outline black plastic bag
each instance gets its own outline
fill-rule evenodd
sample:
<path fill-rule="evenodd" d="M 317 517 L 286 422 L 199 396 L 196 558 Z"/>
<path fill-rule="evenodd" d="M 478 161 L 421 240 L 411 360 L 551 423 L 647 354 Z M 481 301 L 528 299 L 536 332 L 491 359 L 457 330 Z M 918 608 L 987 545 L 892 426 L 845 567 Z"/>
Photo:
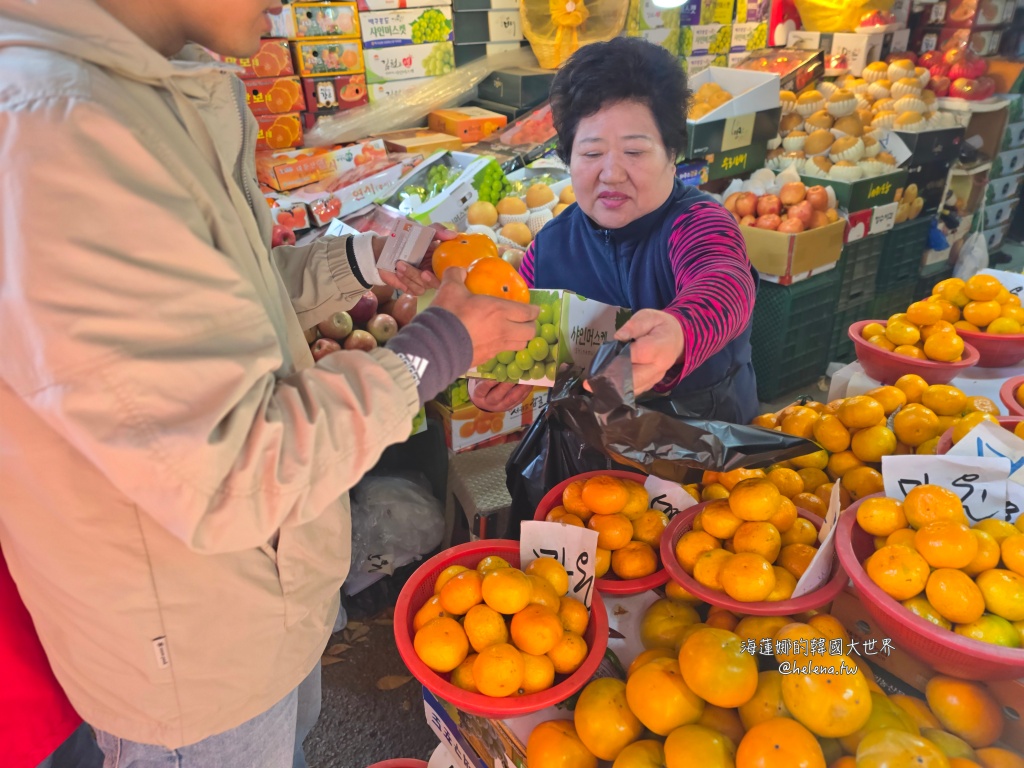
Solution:
<path fill-rule="evenodd" d="M 557 484 L 581 472 L 613 468 L 630 469 L 682 484 L 691 470 L 728 471 L 739 468 L 757 468 L 820 450 L 819 446 L 809 440 L 757 427 L 681 416 L 679 406 L 666 398 L 653 397 L 639 403 L 634 399 L 629 342 L 608 342 L 600 348 L 587 374 L 561 382 L 553 390 L 549 403 L 507 462 L 507 486 L 512 496 L 512 519 L 530 519 L 544 494 Z"/>

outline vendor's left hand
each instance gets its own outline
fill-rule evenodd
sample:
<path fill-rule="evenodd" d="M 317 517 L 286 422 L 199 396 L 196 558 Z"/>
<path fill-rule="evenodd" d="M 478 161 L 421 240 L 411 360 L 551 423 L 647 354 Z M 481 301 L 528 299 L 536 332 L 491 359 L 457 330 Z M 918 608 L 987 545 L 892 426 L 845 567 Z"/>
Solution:
<path fill-rule="evenodd" d="M 432 254 L 440 242 L 458 237 L 458 233 L 446 229 L 438 225 L 433 225 L 436 235 L 434 239 L 429 246 L 426 254 L 418 267 L 412 265 L 404 261 L 397 264 L 395 273 L 388 270 L 378 270 L 385 284 L 402 292 L 418 296 L 430 289 L 437 289 L 441 283 L 432 270 Z M 375 255 L 378 259 L 388 238 L 380 236 L 374 236 L 373 247 Z"/>
<path fill-rule="evenodd" d="M 684 348 L 684 337 L 678 319 L 662 310 L 642 309 L 635 313 L 615 334 L 614 338 L 619 341 L 632 341 L 631 350 L 634 393 L 638 395 L 650 389 L 663 379 L 669 369 L 679 362 Z"/>

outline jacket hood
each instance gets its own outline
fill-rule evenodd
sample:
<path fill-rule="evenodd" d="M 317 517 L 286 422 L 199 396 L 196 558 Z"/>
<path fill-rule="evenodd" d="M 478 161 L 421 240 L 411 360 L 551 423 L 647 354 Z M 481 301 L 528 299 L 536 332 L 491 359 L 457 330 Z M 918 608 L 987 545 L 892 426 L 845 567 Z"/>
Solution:
<path fill-rule="evenodd" d="M 0 0 L 0 49 L 8 47 L 33 47 L 56 51 L 97 65 L 134 80 L 149 83 L 159 83 L 196 73 L 209 71 L 211 58 L 203 54 L 198 46 L 190 45 L 172 61 L 164 57 L 92 0 Z M 230 69 L 225 65 L 219 65 L 217 69 Z"/>

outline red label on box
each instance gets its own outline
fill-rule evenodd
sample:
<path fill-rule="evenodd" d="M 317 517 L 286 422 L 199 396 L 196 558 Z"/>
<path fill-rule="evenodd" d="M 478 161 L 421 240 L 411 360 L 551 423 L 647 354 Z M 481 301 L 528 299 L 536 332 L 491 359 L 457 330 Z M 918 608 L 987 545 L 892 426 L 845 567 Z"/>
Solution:
<path fill-rule="evenodd" d="M 302 145 L 303 131 L 301 117 L 297 112 L 293 114 L 256 116 L 259 127 L 257 150 L 272 149 L 282 149 L 298 147 Z"/>
<path fill-rule="evenodd" d="M 307 111 L 312 112 L 329 113 L 333 111 L 361 106 L 368 103 L 368 91 L 364 73 L 346 76 L 302 78 L 302 82 Z"/>
<path fill-rule="evenodd" d="M 289 77 L 252 79 L 246 81 L 246 101 L 254 115 L 282 114 L 305 111 L 306 103 L 299 77 Z"/>
<path fill-rule="evenodd" d="M 244 79 L 289 76 L 295 74 L 287 39 L 269 38 L 261 40 L 260 47 L 256 54 L 250 58 L 242 58 L 220 57 L 223 62 L 243 67 L 245 71 L 240 76 Z"/>

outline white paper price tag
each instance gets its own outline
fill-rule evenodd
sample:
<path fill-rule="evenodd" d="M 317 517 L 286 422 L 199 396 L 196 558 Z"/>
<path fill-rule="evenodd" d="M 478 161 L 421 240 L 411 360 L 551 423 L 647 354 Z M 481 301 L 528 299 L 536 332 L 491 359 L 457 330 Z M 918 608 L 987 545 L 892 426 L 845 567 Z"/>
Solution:
<path fill-rule="evenodd" d="M 580 600 L 589 610 L 594 587 L 594 576 L 598 535 L 596 531 L 556 522 L 527 521 L 522 523 L 520 539 L 520 565 L 524 570 L 535 558 L 550 557 L 559 561 L 565 568 L 569 577 L 569 596 Z"/>
<path fill-rule="evenodd" d="M 1008 483 L 1007 490 L 1007 496 L 1006 511 L 1004 519 L 1010 522 L 1015 522 L 1024 511 L 1024 485 L 1020 485 L 1016 483 Z"/>
<path fill-rule="evenodd" d="M 958 443 L 951 448 L 947 455 L 971 457 L 991 457 L 1008 459 L 1010 463 L 1009 482 L 1024 485 L 1024 441 L 999 425 L 989 422 L 982 422 L 973 429 Z"/>
<path fill-rule="evenodd" d="M 819 542 L 818 550 L 811 562 L 795 586 L 792 597 L 798 597 L 813 591 L 825 584 L 830 577 L 835 556 L 834 535 L 840 507 L 840 486 L 837 482 L 834 487 L 830 499 L 829 508 L 818 536 Z"/>
<path fill-rule="evenodd" d="M 372 555 L 368 555 L 365 561 L 361 565 L 360 570 L 365 573 L 379 573 L 385 575 L 392 575 L 394 571 L 395 556 L 391 554 L 376 554 Z"/>
<path fill-rule="evenodd" d="M 948 454 L 944 456 L 921 456 L 917 455 L 885 456 L 882 461 L 884 488 L 886 496 L 903 501 L 909 491 L 918 485 L 927 484 L 937 485 L 955 493 L 963 503 L 965 512 L 972 523 L 985 519 L 998 516 L 1001 520 L 1006 513 L 1007 485 L 1011 462 L 1004 458 L 991 457 L 987 458 L 954 456 Z"/>
<path fill-rule="evenodd" d="M 690 494 L 678 484 L 654 476 L 649 474 L 644 484 L 650 499 L 650 508 L 664 512 L 670 519 L 683 510 L 693 506 L 697 503 Z"/>

